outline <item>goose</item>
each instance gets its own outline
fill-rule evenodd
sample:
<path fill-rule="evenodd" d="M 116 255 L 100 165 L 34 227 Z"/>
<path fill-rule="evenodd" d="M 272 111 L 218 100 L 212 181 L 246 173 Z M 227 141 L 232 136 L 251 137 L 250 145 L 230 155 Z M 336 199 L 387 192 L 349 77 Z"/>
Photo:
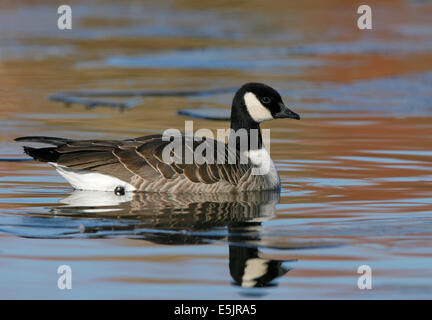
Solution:
<path fill-rule="evenodd" d="M 164 157 L 164 150 L 173 141 L 165 139 L 162 135 L 151 135 L 125 140 L 75 140 L 55 137 L 37 136 L 16 137 L 15 141 L 43 143 L 52 145 L 48 147 L 38 148 L 24 146 L 24 152 L 36 160 L 50 164 L 77 190 L 109 191 L 121 196 L 128 192 L 140 191 L 147 192 L 187 193 L 241 192 L 246 191 L 280 190 L 280 179 L 274 164 L 263 143 L 260 127 L 261 122 L 275 119 L 288 118 L 300 120 L 300 116 L 285 106 L 279 93 L 271 87 L 262 83 L 250 82 L 240 87 L 234 95 L 231 112 L 231 133 L 242 130 L 252 139 L 252 133 L 257 133 L 256 143 L 247 143 L 245 150 L 241 150 L 241 146 L 236 137 L 234 157 L 235 161 L 210 162 L 193 160 L 189 162 L 185 161 L 185 155 L 177 152 L 169 152 L 177 160 L 170 163 Z M 233 153 L 228 144 L 223 143 L 222 149 L 218 140 L 206 139 L 202 143 L 213 146 L 212 152 L 218 153 L 221 149 L 227 156 Z M 181 137 L 182 150 L 189 148 L 195 151 L 202 145 L 197 141 L 188 144 L 188 138 L 184 133 Z M 260 174 L 256 174 L 255 169 L 264 165 L 268 169 Z M 242 156 L 246 157 L 246 161 L 240 161 Z"/>

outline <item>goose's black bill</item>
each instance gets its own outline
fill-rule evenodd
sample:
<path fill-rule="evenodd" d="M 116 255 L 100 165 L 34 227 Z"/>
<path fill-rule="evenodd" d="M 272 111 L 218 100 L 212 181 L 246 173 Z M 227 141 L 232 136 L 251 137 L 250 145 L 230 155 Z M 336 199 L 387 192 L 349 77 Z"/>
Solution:
<path fill-rule="evenodd" d="M 290 118 L 298 120 L 300 120 L 300 116 L 298 114 L 291 110 L 283 104 L 281 103 L 279 104 L 280 108 L 280 112 L 276 113 L 275 116 L 276 119 L 285 118 Z"/>

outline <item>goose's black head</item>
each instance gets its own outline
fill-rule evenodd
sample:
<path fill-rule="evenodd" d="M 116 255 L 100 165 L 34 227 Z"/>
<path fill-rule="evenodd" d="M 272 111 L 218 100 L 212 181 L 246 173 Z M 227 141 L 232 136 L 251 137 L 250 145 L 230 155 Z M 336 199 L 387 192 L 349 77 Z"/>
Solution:
<path fill-rule="evenodd" d="M 264 121 L 283 118 L 290 118 L 299 120 L 300 116 L 285 106 L 279 93 L 271 87 L 261 83 L 246 83 L 236 93 L 233 100 L 231 118 L 232 126 L 237 127 L 254 127 Z"/>

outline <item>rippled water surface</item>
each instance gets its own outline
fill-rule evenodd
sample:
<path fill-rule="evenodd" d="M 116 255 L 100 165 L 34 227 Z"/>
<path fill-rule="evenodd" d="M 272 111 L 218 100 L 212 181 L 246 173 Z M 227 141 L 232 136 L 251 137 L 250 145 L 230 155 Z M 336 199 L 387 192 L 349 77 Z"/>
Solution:
<path fill-rule="evenodd" d="M 0 298 L 157 298 L 232 299 L 244 298 L 287 299 L 310 298 L 432 298 L 432 30 L 430 1 L 373 1 L 374 30 L 361 31 L 356 28 L 357 4 L 338 1 L 302 2 L 298 4 L 277 1 L 268 6 L 259 1 L 188 1 L 98 2 L 69 1 L 73 11 L 73 30 L 58 31 L 56 2 L 6 2 L 0 4 Z M 282 192 L 201 195 L 131 194 L 116 196 L 110 193 L 75 191 L 48 165 L 31 161 L 13 139 L 24 135 L 46 135 L 85 139 L 122 139 L 160 132 L 168 128 L 183 129 L 189 113 L 178 114 L 179 109 L 199 109 L 200 117 L 210 110 L 223 118 L 231 102 L 234 88 L 248 81 L 266 82 L 280 91 L 286 103 L 303 116 L 301 121 L 276 120 L 262 126 L 271 129 L 271 153 L 282 180 Z M 126 110 L 104 107 L 87 108 L 76 104 L 68 106 L 46 99 L 59 91 L 140 90 L 174 93 L 135 97 L 103 98 L 110 101 L 131 102 Z M 61 264 L 72 267 L 73 290 L 59 290 L 57 269 Z M 359 290 L 357 283 L 361 264 L 372 268 L 372 290 Z M 228 121 L 194 119 L 194 129 L 229 127 Z M 196 94 L 175 94 L 190 91 Z"/>

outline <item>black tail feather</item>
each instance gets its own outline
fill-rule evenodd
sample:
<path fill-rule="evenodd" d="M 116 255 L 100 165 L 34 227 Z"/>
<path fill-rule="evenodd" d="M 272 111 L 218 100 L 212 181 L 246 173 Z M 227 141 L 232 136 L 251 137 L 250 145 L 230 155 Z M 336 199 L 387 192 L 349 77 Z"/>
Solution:
<path fill-rule="evenodd" d="M 15 141 L 20 141 L 31 142 L 42 143 L 51 144 L 57 146 L 59 146 L 69 142 L 70 140 L 68 139 L 55 137 L 37 136 L 27 136 L 25 137 L 20 137 L 15 139 Z"/>
<path fill-rule="evenodd" d="M 25 153 L 32 157 L 36 160 L 43 162 L 56 162 L 59 156 L 59 153 L 57 152 L 55 147 L 41 148 L 34 148 L 25 146 L 24 147 L 23 146 Z"/>

